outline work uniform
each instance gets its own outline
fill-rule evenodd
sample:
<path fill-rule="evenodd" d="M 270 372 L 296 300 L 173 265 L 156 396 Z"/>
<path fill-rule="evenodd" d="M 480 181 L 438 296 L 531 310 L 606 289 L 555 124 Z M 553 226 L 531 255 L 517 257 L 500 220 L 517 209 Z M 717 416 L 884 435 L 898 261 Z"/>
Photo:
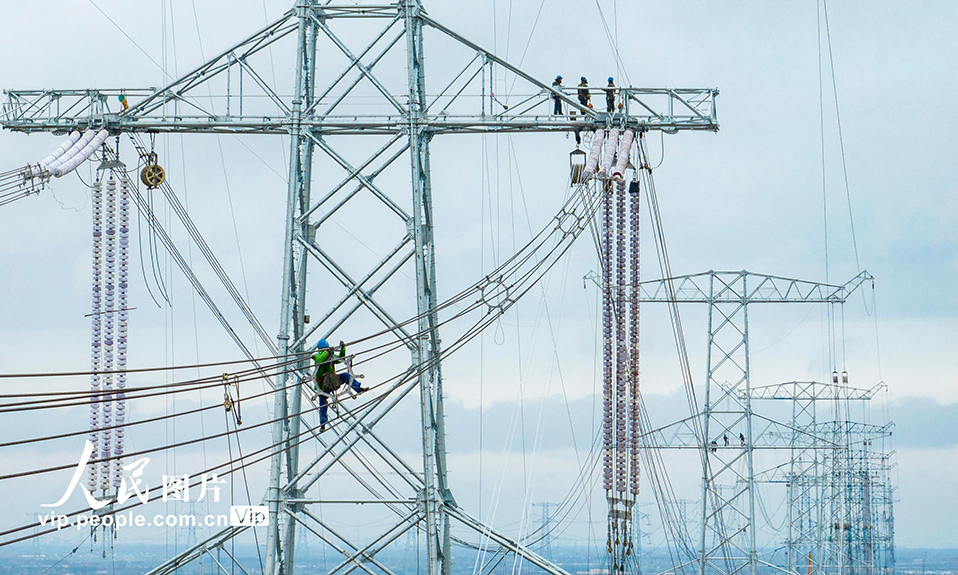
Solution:
<path fill-rule="evenodd" d="M 553 115 L 562 115 L 562 101 L 560 97 L 556 95 L 553 95 L 554 104 Z M 558 92 L 562 91 L 561 81 L 557 80 L 552 83 L 552 88 Z"/>
<path fill-rule="evenodd" d="M 327 395 L 335 392 L 343 385 L 348 385 L 357 393 L 362 392 L 361 383 L 347 372 L 336 373 L 335 364 L 346 355 L 345 345 L 341 345 L 338 356 L 334 356 L 329 348 L 320 349 L 313 356 L 313 360 L 317 364 L 315 388 L 318 394 L 320 406 L 320 425 L 326 424 L 328 420 L 328 410 Z"/>
<path fill-rule="evenodd" d="M 606 96 L 607 106 L 607 110 L 609 113 L 613 113 L 615 109 L 615 94 L 616 90 L 615 86 L 611 83 L 609 83 L 608 87 L 604 88 Z"/>
<path fill-rule="evenodd" d="M 578 84 L 578 89 L 577 93 L 579 102 L 582 106 L 586 107 L 590 106 L 591 97 L 588 88 L 588 84 L 585 82 Z"/>

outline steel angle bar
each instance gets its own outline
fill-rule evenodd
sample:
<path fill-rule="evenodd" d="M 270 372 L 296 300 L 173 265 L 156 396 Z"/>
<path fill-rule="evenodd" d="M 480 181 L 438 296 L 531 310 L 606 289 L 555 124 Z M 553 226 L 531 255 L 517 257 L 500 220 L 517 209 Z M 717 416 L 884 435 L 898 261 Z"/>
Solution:
<path fill-rule="evenodd" d="M 368 491 L 372 496 L 376 498 L 378 503 L 384 504 L 390 510 L 401 515 L 404 511 L 396 507 L 395 502 L 406 503 L 411 500 L 405 499 L 398 500 L 383 497 L 368 483 L 348 465 L 340 459 L 336 461 L 355 479 L 357 483 Z M 370 471 L 379 483 L 395 498 L 399 497 L 397 490 L 385 480 L 381 474 L 377 474 L 361 457 L 357 455 L 360 464 Z M 299 474 L 296 479 L 289 482 L 282 490 L 285 495 L 292 492 L 304 494 L 308 490 L 308 486 L 302 489 L 296 489 Z M 308 430 L 323 447 L 328 447 L 313 427 L 307 426 Z M 400 475 L 403 475 L 402 471 L 396 467 L 393 463 L 378 453 L 377 454 Z M 286 497 L 285 500 L 294 502 L 302 500 L 302 497 Z M 355 453 L 351 448 L 339 453 L 340 457 L 346 453 Z M 402 476 L 413 488 L 417 487 L 408 478 Z M 320 459 L 318 457 L 311 465 L 315 464 Z M 340 438 L 346 436 L 343 434 Z"/>
<path fill-rule="evenodd" d="M 322 100 L 328 96 L 335 87 L 348 73 L 354 67 L 366 56 L 369 52 L 387 33 L 399 19 L 398 11 L 393 17 L 393 19 L 359 54 L 322 93 L 304 112 L 304 115 L 309 115 L 319 104 Z M 369 68 L 375 65 L 404 34 L 404 28 L 399 34 L 373 61 Z M 358 82 L 347 88 L 345 93 L 349 93 Z"/>
<path fill-rule="evenodd" d="M 457 74 L 433 99 L 424 109 L 422 113 L 428 113 L 429 109 L 441 99 L 445 94 L 465 73 L 474 62 L 482 56 L 480 53 L 476 53 L 473 57 Z M 483 63 L 464 84 L 456 94 L 451 97 L 450 104 L 447 104 L 439 114 L 446 110 L 448 107 L 462 92 L 483 69 Z"/>
<path fill-rule="evenodd" d="M 325 23 L 315 17 L 315 14 L 310 17 L 315 21 L 317 25 L 347 57 L 355 66 L 382 94 L 396 109 L 400 114 L 404 114 L 406 111 L 405 107 L 399 102 L 395 98 L 381 83 L 372 73 L 349 49 L 329 28 Z"/>
<path fill-rule="evenodd" d="M 346 88 L 347 89 L 336 98 L 326 109 L 323 113 L 319 115 L 320 118 L 329 116 L 332 111 L 341 104 L 352 90 L 357 86 L 364 76 L 361 74 Z M 370 70 L 379 63 L 382 58 L 397 44 L 399 40 L 403 38 L 405 34 L 405 29 L 403 29 L 393 39 L 367 67 Z M 344 77 L 347 71 L 342 74 Z"/>
<path fill-rule="evenodd" d="M 238 58 L 246 58 L 284 37 L 298 28 L 298 24 L 286 24 L 297 15 L 295 10 L 290 10 L 278 19 L 184 75 L 158 90 L 144 100 L 132 106 L 123 115 L 130 117 L 142 116 L 150 113 L 173 99 L 182 99 L 183 94 L 220 73 L 228 67 L 228 62 L 222 62 L 242 48 L 248 47 Z"/>
<path fill-rule="evenodd" d="M 399 133 L 360 166 L 351 171 L 342 182 L 336 186 L 304 214 L 301 218 L 307 217 L 313 213 L 324 203 L 330 199 L 333 195 L 344 187 L 365 169 L 393 144 L 401 138 L 401 134 Z M 355 196 L 365 186 L 360 183 L 334 206 L 312 224 L 316 229 L 320 226 L 345 204 L 348 200 Z M 404 143 L 376 169 L 364 177 L 370 181 L 376 178 L 408 149 L 408 143 Z"/>
<path fill-rule="evenodd" d="M 167 575 L 183 567 L 198 558 L 210 549 L 214 548 L 245 531 L 250 528 L 247 526 L 231 526 L 210 536 L 168 560 L 146 573 L 146 575 Z"/>
<path fill-rule="evenodd" d="M 699 109 L 691 105 L 686 99 L 682 97 L 673 89 L 669 89 L 668 92 L 672 99 L 678 100 L 682 104 L 687 108 L 694 114 L 703 120 L 707 120 L 712 119 L 703 115 Z"/>
<path fill-rule="evenodd" d="M 523 545 L 499 533 L 495 530 L 473 518 L 457 507 L 443 506 L 443 511 L 448 515 L 476 531 L 481 535 L 487 537 L 543 570 L 553 575 L 569 575 L 569 573 L 557 565 L 533 552 Z"/>
<path fill-rule="evenodd" d="M 348 558 L 350 557 L 349 552 L 339 546 L 316 529 L 288 509 L 284 509 L 285 513 L 293 520 L 297 522 L 328 545 L 335 551 Z M 380 575 L 367 567 L 362 562 L 357 559 L 351 559 L 355 564 L 370 575 Z M 385 567 L 380 564 L 372 558 L 368 558 L 389 575 L 394 575 Z M 324 525 L 321 521 L 314 519 L 319 525 L 325 528 L 331 533 L 334 532 Z M 343 539 L 346 544 L 355 549 L 355 546 Z M 304 509 L 299 513 L 305 513 Z M 313 517 L 310 513 L 306 515 Z"/>
<path fill-rule="evenodd" d="M 218 559 L 211 554 L 207 553 L 210 557 L 210 558 L 219 568 L 221 572 L 225 575 L 231 575 L 229 570 L 226 569 Z"/>
<path fill-rule="evenodd" d="M 325 3 L 310 7 L 320 19 L 347 18 L 394 17 L 397 11 L 396 4 L 377 5 L 351 4 L 336 5 Z"/>
<path fill-rule="evenodd" d="M 424 483 L 424 480 L 419 472 L 413 469 L 410 465 L 373 431 L 374 430 L 360 421 L 356 432 L 371 449 L 388 465 L 413 488 L 421 489 Z M 347 411 L 348 418 L 344 416 L 344 420 L 348 422 L 355 418 L 351 412 Z M 386 453 L 392 457 L 394 461 L 391 461 L 378 450 L 383 449 Z M 407 475 L 415 478 L 419 482 L 417 483 L 408 479 Z M 369 439 L 370 437 L 378 444 L 378 448 L 371 443 Z"/>
<path fill-rule="evenodd" d="M 332 454 L 332 460 L 326 463 L 323 468 L 304 484 L 298 487 L 303 493 L 327 471 L 353 446 L 358 442 L 360 438 L 353 438 L 338 454 L 332 451 L 341 443 L 345 443 L 346 435 L 362 422 L 377 407 L 391 394 L 405 384 L 407 388 L 401 391 L 367 426 L 372 427 L 387 413 L 397 405 L 415 386 L 414 372 L 411 368 L 406 375 L 394 384 L 375 404 L 371 405 L 354 421 L 349 424 L 345 432 L 338 435 L 334 441 L 328 445 L 307 465 L 302 468 L 296 477 L 290 480 L 283 491 L 288 491 L 289 485 L 295 485 L 305 477 L 326 456 Z"/>
<path fill-rule="evenodd" d="M 284 111 L 287 115 L 291 113 L 290 109 L 276 93 L 246 61 L 246 57 L 240 58 L 234 58 L 241 68 L 250 74 L 256 84 L 260 86 L 273 102 Z M 241 92 L 240 97 L 242 98 L 243 94 Z"/>
<path fill-rule="evenodd" d="M 400 217 L 404 222 L 408 222 L 411 217 L 397 204 L 377 187 L 366 177 L 353 167 L 320 137 L 318 137 L 308 131 L 306 135 L 335 161 L 370 191 Z"/>
<path fill-rule="evenodd" d="M 357 284 L 347 273 L 314 242 L 308 241 L 298 235 L 296 240 L 302 245 L 339 281 L 349 290 Z M 401 340 L 405 341 L 411 339 L 411 335 L 384 309 L 375 300 L 371 295 L 360 289 L 356 293 L 357 298 L 391 331 Z"/>
<path fill-rule="evenodd" d="M 232 565 L 239 567 L 244 574 L 249 575 L 249 573 L 236 559 L 226 548 L 224 545 L 220 544 L 217 548 L 221 550 L 230 558 Z M 212 553 L 207 552 L 211 557 L 212 559 Z M 218 565 L 219 565 L 219 561 L 216 561 Z M 231 575 L 235 574 L 235 571 L 231 574 Z"/>
<path fill-rule="evenodd" d="M 342 562 L 327 572 L 327 575 L 334 575 L 356 561 L 358 557 L 365 556 L 372 557 L 409 529 L 417 525 L 423 515 L 421 510 L 417 508 L 405 516 L 397 523 L 376 537 L 365 546 L 357 549 Z M 358 566 L 354 564 L 353 567 L 345 571 L 344 575 L 353 571 Z M 310 517 L 325 527 L 323 523 L 310 514 Z"/>
<path fill-rule="evenodd" d="M 499 65 L 555 97 L 559 98 L 573 108 L 579 110 L 583 115 L 587 115 L 595 119 L 599 119 L 599 114 L 593 110 L 581 105 L 577 100 L 573 100 L 563 93 L 540 81 L 516 67 L 463 37 L 455 32 L 424 15 L 420 15 L 420 19 L 424 23 L 448 36 L 454 40 L 482 54 L 489 60 Z"/>
<path fill-rule="evenodd" d="M 346 177 L 299 217 L 300 221 L 310 216 L 322 206 L 327 201 L 356 177 L 355 176 L 368 167 L 377 159 L 394 143 L 399 140 L 403 135 L 395 133 L 394 137 L 376 151 L 359 166 L 349 171 Z M 377 176 L 398 157 L 397 153 L 377 169 L 371 173 L 369 177 L 374 178 Z M 401 151 L 408 149 L 408 145 L 404 145 Z M 315 228 L 320 224 L 314 224 Z M 358 188 L 362 188 L 361 183 Z"/>
<path fill-rule="evenodd" d="M 416 254 L 412 251 L 406 253 L 406 255 L 384 274 L 382 278 L 366 292 L 369 296 L 373 295 Z M 357 297 L 357 301 L 343 316 L 327 329 L 326 335 L 327 337 L 337 329 L 354 313 L 363 305 L 362 301 Z M 415 343 L 410 339 L 404 339 L 400 337 L 398 339 L 404 343 L 408 349 L 414 349 Z"/>
<path fill-rule="evenodd" d="M 295 341 L 295 345 L 303 344 L 334 314 L 368 281 L 377 273 L 405 246 L 412 240 L 408 234 L 390 253 L 385 256 L 354 286 L 344 295 L 311 327 L 299 338 Z M 368 295 L 372 296 L 382 284 L 405 264 L 414 253 L 409 252 L 390 269 L 379 282 L 367 291 Z M 337 324 L 327 330 L 323 337 L 326 338 L 359 307 L 355 306 L 353 310 L 345 314 Z"/>
<path fill-rule="evenodd" d="M 338 539 L 348 546 L 352 548 L 352 553 L 359 552 L 359 547 L 355 545 L 324 522 L 311 513 L 308 509 L 303 509 L 302 513 L 307 516 Z M 375 559 L 374 555 L 363 554 L 363 559 L 372 563 L 390 575 L 393 575 L 393 572 L 380 562 Z M 349 556 L 349 552 L 341 551 L 345 558 Z M 356 565 L 366 570 L 366 567 L 358 564 Z M 405 518 L 400 523 L 407 521 Z"/>
<path fill-rule="evenodd" d="M 377 444 L 375 445 L 369 440 L 370 431 L 360 424 L 359 426 L 353 428 L 353 432 L 390 468 L 413 489 L 420 490 L 423 485 L 423 480 L 421 476 L 412 471 L 410 467 L 397 455 L 377 438 Z M 392 495 L 396 496 L 395 488 L 390 485 L 386 488 L 393 491 Z M 385 449 L 387 453 L 383 454 L 379 449 Z M 344 420 L 348 425 L 349 419 L 344 417 Z M 361 463 L 367 467 L 368 461 Z M 325 445 L 324 441 L 320 440 L 321 445 Z M 418 481 L 410 479 L 410 475 Z M 391 455 L 394 459 L 387 457 Z M 372 494 L 378 496 L 378 494 Z"/>
<path fill-rule="evenodd" d="M 496 117 L 510 118 L 513 117 L 521 117 L 536 107 L 543 103 L 548 102 L 548 98 L 543 94 L 539 93 L 528 97 L 522 100 L 518 103 L 510 106 L 510 108 L 496 115 Z M 522 106 L 530 102 L 533 102 L 525 109 L 520 111 L 516 111 Z"/>

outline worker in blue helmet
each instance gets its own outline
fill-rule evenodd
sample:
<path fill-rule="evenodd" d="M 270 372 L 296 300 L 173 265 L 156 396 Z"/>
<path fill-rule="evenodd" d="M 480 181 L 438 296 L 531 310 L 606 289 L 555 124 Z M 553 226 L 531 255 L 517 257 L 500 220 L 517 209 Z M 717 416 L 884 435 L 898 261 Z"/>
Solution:
<path fill-rule="evenodd" d="M 328 420 L 328 397 L 330 397 L 344 385 L 348 385 L 357 394 L 365 392 L 368 388 L 362 387 L 360 381 L 347 370 L 337 374 L 335 364 L 342 363 L 342 359 L 346 356 L 346 348 L 344 342 L 340 341 L 337 354 L 325 339 L 321 339 L 315 346 L 316 353 L 312 357 L 316 364 L 315 387 L 319 400 L 320 408 L 320 431 L 324 431 Z"/>
<path fill-rule="evenodd" d="M 604 90 L 606 95 L 607 109 L 608 113 L 613 113 L 615 111 L 616 89 L 613 77 L 609 77 L 607 86 Z"/>
<path fill-rule="evenodd" d="M 556 115 L 562 115 L 562 101 L 558 94 L 553 94 L 554 105 L 553 114 Z M 562 76 L 558 74 L 552 84 L 552 88 L 557 92 L 562 93 Z"/>

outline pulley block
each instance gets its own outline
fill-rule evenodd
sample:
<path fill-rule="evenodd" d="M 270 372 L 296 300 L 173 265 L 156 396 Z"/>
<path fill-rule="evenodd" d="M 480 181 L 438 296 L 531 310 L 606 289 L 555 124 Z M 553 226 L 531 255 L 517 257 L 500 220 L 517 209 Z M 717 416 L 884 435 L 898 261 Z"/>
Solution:
<path fill-rule="evenodd" d="M 140 172 L 140 178 L 142 183 L 148 188 L 152 189 L 162 185 L 165 180 L 165 171 L 157 162 L 157 156 L 155 152 L 151 152 L 147 159 L 147 163 Z"/>

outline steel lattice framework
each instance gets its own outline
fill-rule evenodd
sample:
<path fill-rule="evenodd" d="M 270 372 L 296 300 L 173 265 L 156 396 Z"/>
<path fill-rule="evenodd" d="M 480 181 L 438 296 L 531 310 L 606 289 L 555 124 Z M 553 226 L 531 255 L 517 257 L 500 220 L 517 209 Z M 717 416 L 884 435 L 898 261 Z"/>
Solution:
<path fill-rule="evenodd" d="M 796 381 L 753 387 L 749 363 L 748 310 L 750 304 L 810 303 L 815 304 L 842 304 L 862 285 L 875 279 L 865 271 L 840 285 L 742 271 L 712 271 L 642 282 L 638 289 L 642 302 L 705 304 L 709 305 L 705 395 L 701 412 L 642 435 L 647 449 L 694 449 L 702 452 L 703 476 L 701 522 L 698 526 L 698 572 L 728 575 L 745 571 L 754 574 L 764 568 L 781 569 L 761 554 L 756 537 L 756 485 L 761 482 L 787 484 L 788 524 L 785 540 L 788 572 L 796 573 L 807 567 L 811 573 L 874 573 L 888 571 L 894 562 L 892 491 L 888 475 L 891 454 L 873 449 L 874 444 L 891 435 L 892 424 L 876 425 L 849 420 L 846 404 L 850 401 L 869 401 L 885 384 L 864 390 L 847 386 L 847 374 L 829 384 Z M 793 411 L 788 422 L 755 411 L 755 400 L 788 400 Z M 753 454 L 765 450 L 788 452 L 788 464 L 758 471 Z M 835 406 L 830 420 L 820 422 L 816 405 L 825 401 Z M 598 285 L 599 279 L 595 273 L 586 276 Z"/>
<path fill-rule="evenodd" d="M 438 325 L 430 146 L 436 135 L 578 131 L 612 127 L 642 131 L 718 131 L 715 108 L 716 89 L 619 88 L 622 110 L 612 115 L 588 108 L 429 17 L 418 0 L 378 5 L 321 4 L 316 0 L 300 0 L 280 18 L 164 87 L 139 89 L 5 90 L 0 126 L 26 133 L 105 129 L 112 133 L 276 134 L 290 137 L 281 309 L 276 347 L 278 356 L 305 351 L 309 337 L 330 334 L 361 309 L 373 315 L 411 355 L 410 369 L 381 397 L 360 411 L 346 414 L 337 434 L 327 441 L 301 419 L 303 392 L 301 382 L 288 393 L 275 393 L 275 413 L 284 416 L 271 429 L 274 443 L 267 500 L 270 514 L 265 568 L 270 575 L 295 572 L 296 528 L 303 527 L 344 556 L 331 573 L 393 573 L 375 555 L 410 529 L 421 529 L 426 535 L 429 575 L 449 575 L 451 567 L 451 522 L 458 522 L 499 546 L 499 553 L 512 553 L 555 575 L 566 572 L 516 541 L 477 521 L 456 504 L 447 481 L 440 343 Z M 371 488 L 368 503 L 378 502 L 396 514 L 396 522 L 364 545 L 348 540 L 310 508 L 325 501 L 310 496 L 310 488 L 360 444 L 378 456 L 376 463 L 401 476 L 408 494 L 380 494 Z M 406 229 L 392 250 L 361 277 L 350 273 L 316 237 L 331 216 L 361 192 L 376 198 Z M 422 423 L 422 463 L 418 468 L 404 461 L 374 430 L 376 423 L 414 389 L 419 388 Z M 424 30 L 466 52 L 466 63 L 438 93 L 426 92 Z M 409 261 L 415 268 L 417 322 L 413 331 L 375 295 Z M 285 37 L 296 43 L 296 63 L 292 94 L 284 94 L 256 65 L 256 56 Z M 306 320 L 307 267 L 318 263 L 347 291 L 317 322 Z M 150 572 L 170 574 L 245 531 L 231 527 L 205 539 Z M 412 184 L 411 206 L 377 184 L 377 176 L 402 158 L 408 159 Z M 348 162 L 335 136 L 379 136 L 382 146 L 361 163 Z M 486 78 L 494 73 L 510 75 L 527 91 L 507 108 L 495 100 Z M 313 184 L 328 179 L 312 173 L 317 150 L 347 173 L 320 195 L 313 194 Z M 349 62 L 336 77 L 319 79 L 316 68 L 320 41 Z M 406 66 L 405 86 L 397 91 L 377 73 L 376 65 L 397 55 Z M 339 20 L 380 27 L 356 48 L 356 36 L 333 31 Z M 303 462 L 300 457 L 300 435 L 319 443 L 319 455 Z M 376 105 L 352 106 L 352 95 L 361 90 L 376 97 Z M 125 111 L 112 111 L 109 104 L 122 95 L 133 105 Z M 555 99 L 576 113 L 546 115 Z M 297 382 L 296 376 L 281 374 L 274 383 L 279 389 Z M 216 81 L 220 90 L 206 98 L 198 89 Z"/>

